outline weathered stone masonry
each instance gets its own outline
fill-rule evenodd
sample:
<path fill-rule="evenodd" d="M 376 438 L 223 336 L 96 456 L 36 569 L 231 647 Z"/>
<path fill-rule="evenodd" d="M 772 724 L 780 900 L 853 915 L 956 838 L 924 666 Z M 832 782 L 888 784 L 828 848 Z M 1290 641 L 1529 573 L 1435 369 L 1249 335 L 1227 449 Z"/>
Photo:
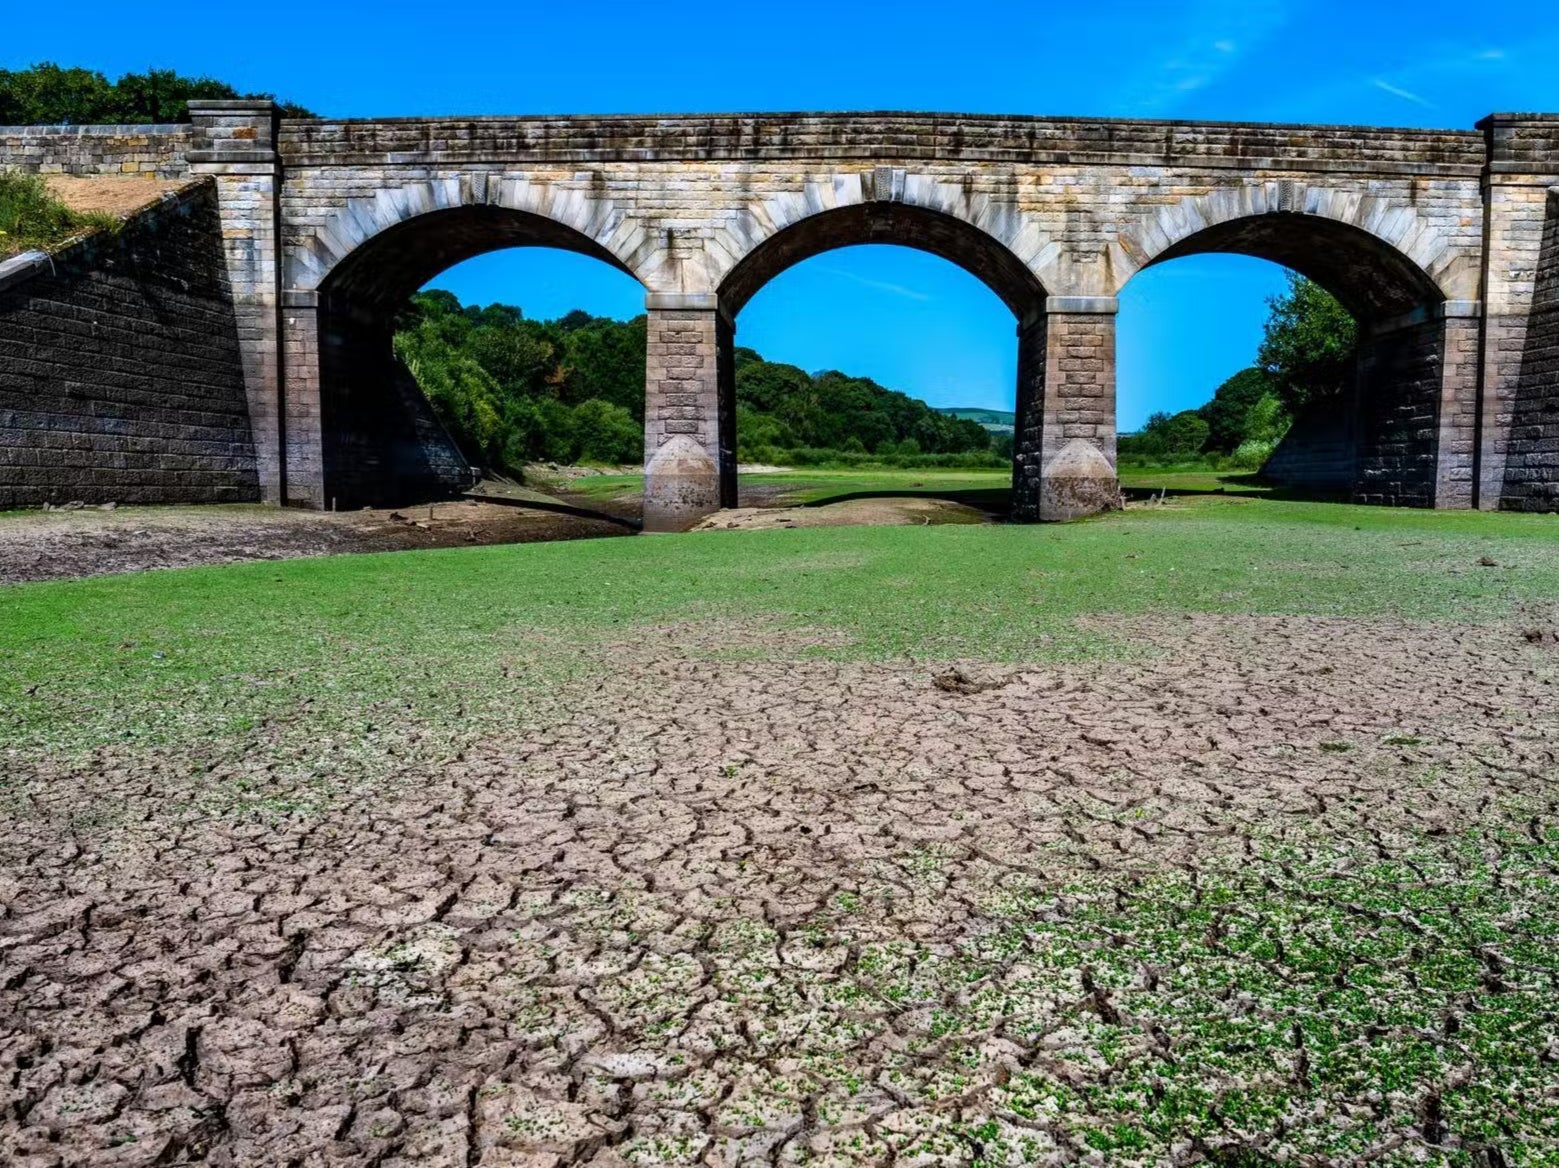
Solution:
<path fill-rule="evenodd" d="M 118 236 L 98 235 L 55 255 L 29 278 L 0 289 L 0 509 L 66 502 L 201 502 L 258 500 L 259 486 L 227 267 L 218 243 L 216 189 L 206 183 L 139 217 Z"/>
<path fill-rule="evenodd" d="M 961 264 L 1003 297 L 1018 325 L 1019 371 L 1015 506 L 1019 518 L 1060 518 L 1107 506 L 1116 496 L 1114 315 L 1119 292 L 1142 267 L 1198 252 L 1229 251 L 1269 258 L 1311 275 L 1344 300 L 1366 332 L 1355 393 L 1338 417 L 1304 429 L 1325 439 L 1279 461 L 1298 478 L 1327 476 L 1359 500 L 1444 507 L 1555 506 L 1556 260 L 1557 120 L 1549 115 L 1496 115 L 1471 131 L 882 114 L 279 121 L 268 103 L 201 103 L 178 151 L 191 172 L 214 179 L 261 486 L 265 499 L 311 507 L 457 490 L 464 468 L 392 369 L 388 322 L 403 298 L 446 266 L 496 247 L 536 244 L 571 248 L 628 271 L 646 287 L 649 330 L 646 400 L 647 523 L 672 528 L 734 500 L 734 330 L 746 300 L 784 268 L 833 247 L 878 241 L 916 246 Z M 0 164 L 44 165 L 27 132 L 0 131 Z M 100 165 L 78 146 L 58 146 L 73 166 Z"/>
<path fill-rule="evenodd" d="M 1481 478 L 1484 491 L 1509 509 L 1559 510 L 1559 115 L 1518 117 L 1495 116 L 1485 121 L 1490 160 L 1488 181 L 1489 233 L 1485 327 Z"/>
<path fill-rule="evenodd" d="M 194 129 L 189 125 L 0 127 L 0 167 L 46 174 L 95 175 L 141 175 L 162 178 L 186 177 L 190 170 L 187 155 L 194 141 Z"/>

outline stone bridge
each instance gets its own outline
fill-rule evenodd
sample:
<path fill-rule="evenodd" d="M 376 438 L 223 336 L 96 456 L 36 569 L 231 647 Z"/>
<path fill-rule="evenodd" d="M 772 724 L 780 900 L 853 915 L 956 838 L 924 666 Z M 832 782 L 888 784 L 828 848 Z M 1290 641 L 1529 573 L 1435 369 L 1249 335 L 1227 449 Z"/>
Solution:
<path fill-rule="evenodd" d="M 1141 269 L 1192 253 L 1235 252 L 1287 264 L 1329 288 L 1360 320 L 1363 338 L 1353 391 L 1336 415 L 1297 427 L 1280 460 L 1293 479 L 1343 489 L 1360 501 L 1448 508 L 1559 508 L 1559 115 L 1493 115 L 1468 131 L 880 113 L 281 121 L 267 102 L 204 102 L 186 127 L 0 129 L 0 165 L 48 171 L 210 176 L 176 207 L 47 271 L 0 277 L 0 504 L 141 488 L 173 498 L 250 496 L 309 508 L 409 501 L 457 490 L 468 471 L 390 351 L 392 317 L 410 294 L 446 267 L 495 248 L 543 244 L 594 256 L 644 285 L 649 341 L 646 383 L 646 525 L 669 530 L 735 501 L 734 333 L 741 307 L 778 272 L 829 249 L 861 243 L 901 243 L 945 257 L 983 280 L 1013 311 L 1018 358 L 1014 515 L 1058 519 L 1106 506 L 1115 492 L 1115 315 L 1120 292 Z M 201 356 L 200 382 L 219 402 L 143 369 L 129 391 L 106 374 L 156 344 Z M 181 342 L 179 293 L 217 321 Z M 81 475 L 65 484 L 45 454 L 67 448 Z M 117 315 L 121 329 L 85 328 L 97 312 Z M 197 443 L 182 420 L 200 414 Z M 142 282 L 174 289 L 149 298 Z"/>

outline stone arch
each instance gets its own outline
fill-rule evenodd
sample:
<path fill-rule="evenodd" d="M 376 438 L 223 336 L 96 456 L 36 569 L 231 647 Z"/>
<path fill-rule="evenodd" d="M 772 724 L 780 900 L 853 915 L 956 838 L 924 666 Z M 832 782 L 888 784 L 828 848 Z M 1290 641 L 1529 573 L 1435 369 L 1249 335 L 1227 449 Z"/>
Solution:
<path fill-rule="evenodd" d="M 1471 500 L 1472 434 L 1475 427 L 1478 265 L 1414 208 L 1394 199 L 1288 180 L 1221 188 L 1159 207 L 1119 235 L 1110 252 L 1119 291 L 1140 270 L 1184 256 L 1222 252 L 1266 259 L 1298 272 L 1329 290 L 1360 323 L 1360 342 L 1354 372 L 1344 394 L 1299 416 L 1263 471 L 1282 486 L 1346 496 L 1358 502 L 1421 506 L 1468 506 Z"/>
<path fill-rule="evenodd" d="M 587 254 L 618 267 L 653 290 L 664 282 L 666 263 L 659 239 L 609 199 L 596 198 L 576 187 L 528 177 L 481 173 L 422 180 L 381 189 L 372 196 L 352 199 L 288 247 L 285 284 L 289 290 L 307 293 L 350 282 L 353 267 L 367 267 L 370 257 L 410 246 L 411 254 L 400 258 L 396 284 L 416 288 L 443 269 L 484 252 L 505 247 L 533 245 L 561 248 Z"/>
<path fill-rule="evenodd" d="M 1061 256 L 1035 225 L 1012 206 L 959 184 L 942 183 L 886 166 L 865 173 L 839 174 L 748 205 L 704 242 L 705 278 L 711 290 L 669 300 L 659 318 L 651 297 L 651 338 L 663 337 L 667 368 L 660 371 L 652 354 L 646 451 L 667 450 L 667 466 L 693 467 L 691 447 L 680 435 L 697 431 L 705 469 L 660 473 L 659 459 L 649 461 L 646 488 L 646 524 L 676 526 L 683 516 L 737 503 L 735 319 L 756 291 L 793 265 L 840 247 L 876 243 L 906 246 L 939 256 L 982 280 L 1005 304 L 1018 320 L 1018 384 L 1014 395 L 1020 417 L 1039 416 L 1046 355 L 1048 291 L 1040 273 Z M 1039 426 L 1034 425 L 1031 444 L 1037 451 Z M 691 363 L 683 368 L 670 368 L 671 360 Z M 1015 482 L 1022 461 L 1014 458 Z M 688 391 L 699 380 L 703 392 Z"/>
<path fill-rule="evenodd" d="M 653 241 L 608 202 L 554 184 L 480 174 L 387 187 L 370 198 L 352 200 L 289 249 L 287 317 L 295 336 L 286 353 L 295 382 L 317 392 L 319 490 L 322 503 L 395 505 L 457 495 L 470 485 L 472 451 L 462 451 L 434 414 L 414 377 L 394 355 L 394 323 L 411 295 L 444 269 L 480 254 L 508 247 L 540 246 L 569 250 L 608 264 L 644 285 L 639 273 L 657 249 Z"/>
<path fill-rule="evenodd" d="M 790 266 L 834 248 L 869 243 L 886 243 L 917 248 L 945 258 L 984 280 L 1020 317 L 1041 303 L 1050 284 L 1047 278 L 1061 259 L 1061 246 L 1050 240 L 1037 221 L 987 193 L 974 193 L 966 184 L 942 182 L 925 175 L 883 166 L 867 173 L 854 172 L 807 180 L 800 188 L 750 203 L 706 239 L 704 250 L 708 287 L 719 291 L 722 303 L 733 316 L 761 286 Z"/>
<path fill-rule="evenodd" d="M 1181 256 L 1209 252 L 1233 252 L 1268 259 L 1294 269 L 1328 287 L 1361 319 L 1386 319 L 1432 304 L 1475 300 L 1479 272 L 1476 257 L 1466 256 L 1433 224 L 1400 200 L 1292 180 L 1223 187 L 1158 207 L 1119 233 L 1109 250 L 1117 293 L 1141 269 Z"/>

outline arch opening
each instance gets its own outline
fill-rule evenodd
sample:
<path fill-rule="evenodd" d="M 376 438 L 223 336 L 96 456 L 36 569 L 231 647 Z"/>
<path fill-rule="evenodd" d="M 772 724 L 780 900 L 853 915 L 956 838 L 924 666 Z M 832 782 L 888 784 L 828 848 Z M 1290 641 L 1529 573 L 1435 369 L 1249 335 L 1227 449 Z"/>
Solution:
<path fill-rule="evenodd" d="M 343 257 L 318 285 L 319 396 L 323 492 L 327 506 L 391 506 L 454 497 L 470 487 L 484 461 L 480 451 L 465 448 L 439 416 L 413 374 L 395 352 L 394 333 L 413 296 L 443 272 L 477 256 L 512 248 L 545 248 L 571 252 L 605 264 L 637 282 L 631 271 L 615 256 L 583 233 L 542 215 L 482 203 L 427 212 L 384 229 Z"/>
<path fill-rule="evenodd" d="M 922 251 L 891 245 L 857 245 L 834 250 L 793 265 L 766 284 L 742 311 L 735 354 L 738 457 L 741 463 L 814 467 L 842 493 L 964 494 L 979 487 L 1000 487 L 999 473 L 1010 473 L 1015 366 L 1012 314 L 987 285 L 957 265 Z M 774 497 L 762 474 L 743 475 L 739 487 L 743 504 L 762 503 Z M 956 408 L 990 411 L 993 417 L 973 419 L 948 412 Z"/>
<path fill-rule="evenodd" d="M 1236 254 L 1266 260 L 1297 272 L 1328 290 L 1363 326 L 1373 326 L 1442 302 L 1446 299 L 1431 277 L 1393 245 L 1361 228 L 1317 216 L 1294 214 L 1271 214 L 1237 219 L 1202 229 L 1171 245 L 1152 258 L 1144 267 L 1157 266 L 1180 257 L 1216 253 Z"/>
<path fill-rule="evenodd" d="M 737 453 L 743 444 L 737 430 L 739 412 L 752 420 L 751 400 L 739 411 L 736 319 L 760 291 L 805 261 L 848 248 L 889 245 L 935 256 L 974 278 L 1018 321 L 1040 322 L 1027 343 L 1020 342 L 1017 362 L 1019 387 L 1042 373 L 1044 361 L 1043 324 L 1047 292 L 1038 278 L 1002 241 L 955 215 L 903 203 L 869 202 L 817 212 L 785 227 L 758 244 L 730 269 L 717 289 L 718 322 L 712 333 L 716 348 L 719 465 L 718 507 L 735 506 L 738 498 Z M 892 428 L 883 419 L 872 422 L 881 432 L 856 436 L 859 446 L 874 455 L 891 442 L 900 458 L 914 458 L 908 451 L 928 439 L 930 446 L 956 446 L 951 419 L 918 417 L 922 437 L 912 436 L 913 424 Z M 832 389 L 873 394 L 879 387 L 861 384 L 870 380 L 871 369 L 843 369 L 847 377 L 817 380 L 824 396 Z M 761 354 L 775 365 L 785 361 L 783 350 Z M 1006 398 L 1015 411 L 1024 409 L 1021 392 Z M 647 507 L 655 507 L 656 485 L 647 485 Z M 743 362 L 749 379 L 753 372 L 749 353 Z M 795 369 L 788 374 L 811 380 L 810 373 Z M 773 382 L 786 380 L 773 369 Z"/>
<path fill-rule="evenodd" d="M 1475 346 L 1475 321 L 1459 315 L 1435 279 L 1400 248 L 1362 228 L 1320 216 L 1295 213 L 1271 213 L 1237 218 L 1203 228 L 1165 246 L 1138 270 L 1156 269 L 1179 258 L 1217 254 L 1239 255 L 1272 262 L 1326 290 L 1356 323 L 1357 339 L 1337 392 L 1291 407 L 1290 425 L 1256 472 L 1270 485 L 1298 494 L 1406 506 L 1469 506 L 1472 500 L 1470 367 Z"/>

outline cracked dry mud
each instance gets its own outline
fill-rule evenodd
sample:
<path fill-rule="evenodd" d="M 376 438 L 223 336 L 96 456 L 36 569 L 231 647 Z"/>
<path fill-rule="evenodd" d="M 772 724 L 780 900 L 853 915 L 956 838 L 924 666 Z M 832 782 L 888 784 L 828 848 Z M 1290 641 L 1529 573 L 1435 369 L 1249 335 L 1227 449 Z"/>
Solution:
<path fill-rule="evenodd" d="M 1145 1049 L 1172 1063 L 1182 1034 L 1131 1030 L 1160 975 L 1149 967 L 1107 988 L 1088 964 L 1046 968 L 1044 938 L 1076 881 L 1120 896 L 1251 864 L 1258 855 L 1394 857 L 1436 840 L 1488 841 L 1555 823 L 1556 650 L 1501 628 L 1295 618 L 1173 618 L 1114 623 L 1160 651 L 1145 661 L 1019 668 L 958 662 L 965 675 L 1006 682 L 974 693 L 947 692 L 924 665 L 717 661 L 623 646 L 600 677 L 562 693 L 524 727 L 305 809 L 224 816 L 197 797 L 241 772 L 195 773 L 181 756 L 102 752 L 87 760 L 39 762 L 14 780 L 0 869 L 0 1162 L 12 1165 L 320 1165 L 923 1164 L 1107 1162 L 1080 1134 L 1086 1108 L 1107 1106 L 1112 1071 Z M 1441 1102 L 1418 1107 L 1386 1151 L 1436 1139 Z M 1147 1162 L 1212 1160 L 1206 1142 L 1180 1142 Z M 1336 1103 L 1327 1118 L 1345 1142 L 1369 1123 Z M 1538 1081 L 1528 1114 L 1559 1107 Z M 993 938 L 1001 955 L 972 963 Z M 1514 965 L 1503 989 L 1523 993 Z"/>

